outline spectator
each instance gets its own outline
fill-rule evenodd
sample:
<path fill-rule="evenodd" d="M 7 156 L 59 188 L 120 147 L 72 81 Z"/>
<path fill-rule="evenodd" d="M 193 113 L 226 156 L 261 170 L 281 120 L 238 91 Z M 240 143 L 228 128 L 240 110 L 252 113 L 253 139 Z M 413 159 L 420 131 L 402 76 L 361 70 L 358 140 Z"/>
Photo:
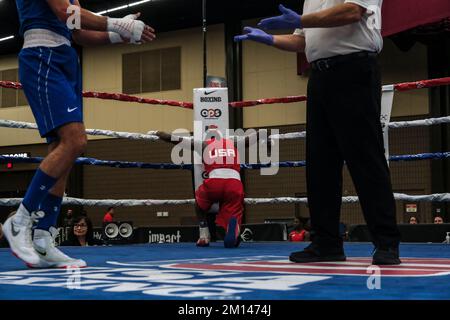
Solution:
<path fill-rule="evenodd" d="M 443 218 L 440 216 L 435 216 L 434 219 L 434 224 L 443 224 L 444 222 Z"/>
<path fill-rule="evenodd" d="M 68 240 L 63 242 L 60 246 L 84 246 L 103 245 L 103 242 L 94 238 L 92 223 L 88 216 L 78 216 L 73 219 L 73 225 L 69 232 Z"/>
<path fill-rule="evenodd" d="M 419 223 L 417 218 L 415 216 L 411 216 L 409 220 L 409 224 L 417 224 Z"/>
<path fill-rule="evenodd" d="M 305 228 L 305 224 L 301 220 L 296 218 L 294 221 L 294 228 L 289 234 L 289 241 L 296 242 L 308 241 L 309 239 L 309 233 Z"/>
<path fill-rule="evenodd" d="M 105 214 L 103 219 L 103 223 L 109 223 L 114 221 L 114 209 L 113 207 L 109 207 L 107 212 Z"/>
<path fill-rule="evenodd" d="M 287 226 L 288 230 L 288 233 L 292 233 L 290 232 L 295 231 L 298 226 L 298 225 L 300 222 L 301 221 L 297 218 L 294 218 L 293 222 L 292 224 L 288 224 Z"/>

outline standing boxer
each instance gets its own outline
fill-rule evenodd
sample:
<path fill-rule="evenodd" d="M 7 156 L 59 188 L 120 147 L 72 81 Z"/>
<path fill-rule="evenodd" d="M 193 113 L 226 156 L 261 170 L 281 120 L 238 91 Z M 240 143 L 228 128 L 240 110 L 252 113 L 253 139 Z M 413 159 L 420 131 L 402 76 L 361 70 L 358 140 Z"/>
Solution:
<path fill-rule="evenodd" d="M 87 142 L 83 120 L 82 87 L 81 72 L 77 52 L 71 46 L 71 40 L 81 45 L 98 45 L 123 42 L 140 43 L 151 41 L 155 38 L 154 30 L 137 19 L 139 15 L 130 15 L 120 19 L 106 17 L 97 15 L 80 7 L 78 0 L 16 0 L 20 23 L 20 33 L 24 38 L 24 44 L 19 56 L 19 77 L 36 121 L 41 135 L 49 144 L 49 153 L 40 165 L 16 214 L 5 222 L 3 230 L 13 253 L 30 267 L 46 268 L 51 267 L 83 267 L 87 264 L 82 260 L 70 258 L 55 247 L 56 225 L 68 176 L 77 157 L 83 153 Z M 37 222 L 33 238 L 32 225 Z"/>

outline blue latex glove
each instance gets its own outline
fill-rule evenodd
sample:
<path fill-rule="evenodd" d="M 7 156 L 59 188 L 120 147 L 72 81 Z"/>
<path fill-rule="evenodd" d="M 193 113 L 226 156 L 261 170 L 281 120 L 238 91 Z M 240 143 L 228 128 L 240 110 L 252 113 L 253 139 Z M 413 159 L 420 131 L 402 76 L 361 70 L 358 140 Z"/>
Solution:
<path fill-rule="evenodd" d="M 292 10 L 286 8 L 280 3 L 279 8 L 280 12 L 281 10 L 282 15 L 261 20 L 257 27 L 268 30 L 287 29 L 291 29 L 302 28 L 301 16 Z"/>
<path fill-rule="evenodd" d="M 269 45 L 273 45 L 274 41 L 273 36 L 259 29 L 250 27 L 246 27 L 243 29 L 246 34 L 235 36 L 233 41 L 238 42 L 246 40 L 250 40 L 262 43 Z"/>

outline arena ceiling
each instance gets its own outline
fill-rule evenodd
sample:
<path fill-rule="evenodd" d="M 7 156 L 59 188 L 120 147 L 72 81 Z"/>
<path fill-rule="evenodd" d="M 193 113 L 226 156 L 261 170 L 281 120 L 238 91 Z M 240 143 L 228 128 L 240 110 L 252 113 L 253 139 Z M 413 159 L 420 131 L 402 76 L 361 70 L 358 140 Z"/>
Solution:
<path fill-rule="evenodd" d="M 153 0 L 137 6 L 130 9 L 126 9 L 107 14 L 116 17 L 123 16 L 132 12 L 141 11 L 143 20 L 160 32 L 189 28 L 202 25 L 202 0 Z M 214 24 L 221 23 L 229 19 L 248 19 L 274 15 L 279 13 L 277 7 L 281 0 L 207 0 L 208 24 Z M 18 31 L 19 25 L 15 2 L 14 0 L 0 0 L 0 39 L 12 35 L 16 36 L 12 39 L 0 42 L 0 55 L 17 53 L 22 45 L 22 40 L 18 35 Z M 80 0 L 81 5 L 86 8 L 95 12 L 106 10 L 138 1 L 139 0 Z M 291 8 L 301 8 L 304 0 L 283 0 L 282 3 Z"/>

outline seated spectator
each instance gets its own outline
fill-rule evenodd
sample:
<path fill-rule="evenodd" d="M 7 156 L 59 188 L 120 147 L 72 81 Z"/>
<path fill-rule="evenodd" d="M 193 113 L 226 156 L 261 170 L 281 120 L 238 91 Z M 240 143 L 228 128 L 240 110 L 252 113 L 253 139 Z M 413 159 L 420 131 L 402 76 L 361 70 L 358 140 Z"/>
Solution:
<path fill-rule="evenodd" d="M 309 232 L 305 229 L 305 224 L 298 219 L 294 219 L 294 228 L 289 234 L 289 241 L 293 242 L 297 242 L 308 241 L 309 239 Z"/>
<path fill-rule="evenodd" d="M 114 209 L 113 207 L 109 207 L 107 212 L 105 214 L 103 219 L 103 223 L 109 223 L 114 221 Z"/>
<path fill-rule="evenodd" d="M 434 224 L 443 224 L 444 222 L 443 218 L 440 216 L 435 216 L 434 219 Z"/>
<path fill-rule="evenodd" d="M 411 216 L 409 220 L 409 224 L 417 224 L 419 223 L 417 218 L 415 216 Z"/>
<path fill-rule="evenodd" d="M 103 241 L 94 238 L 92 223 L 88 216 L 78 216 L 73 218 L 73 225 L 70 229 L 68 237 L 68 240 L 61 243 L 61 246 L 88 246 L 103 245 Z"/>
<path fill-rule="evenodd" d="M 301 221 L 297 218 L 294 218 L 293 222 L 291 223 L 293 224 L 288 223 L 287 226 L 288 233 L 290 233 L 295 230 L 298 226 L 298 225 L 300 222 Z"/>

